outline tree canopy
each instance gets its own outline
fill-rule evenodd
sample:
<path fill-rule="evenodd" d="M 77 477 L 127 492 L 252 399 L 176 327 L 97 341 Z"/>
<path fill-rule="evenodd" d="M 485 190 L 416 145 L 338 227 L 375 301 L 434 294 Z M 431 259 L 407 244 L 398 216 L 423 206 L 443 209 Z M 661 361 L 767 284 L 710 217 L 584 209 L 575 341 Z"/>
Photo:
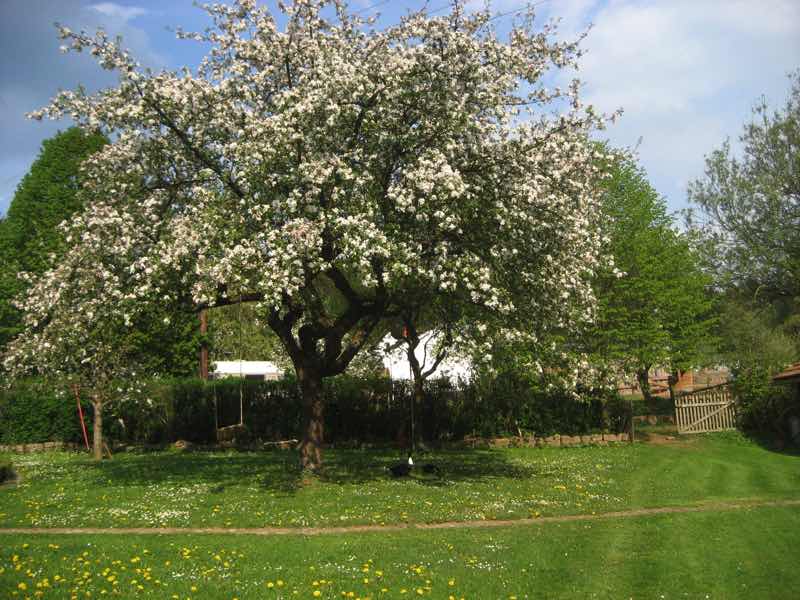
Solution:
<path fill-rule="evenodd" d="M 102 294 L 70 300 L 79 319 L 98 301 L 113 322 L 130 323 L 147 305 L 179 303 L 201 308 L 256 301 L 295 367 L 306 404 L 307 426 L 300 453 L 304 468 L 319 467 L 323 406 L 321 378 L 342 372 L 387 320 L 396 317 L 410 294 L 454 299 L 480 308 L 483 314 L 503 317 L 508 333 L 541 340 L 550 328 L 564 329 L 591 316 L 594 299 L 590 279 L 601 263 L 595 189 L 602 150 L 588 140 L 590 133 L 608 120 L 580 102 L 578 82 L 551 90 L 543 83 L 547 71 L 574 65 L 581 54 L 577 43 L 556 41 L 552 25 L 534 30 L 532 10 L 503 40 L 493 28 L 489 11 L 467 13 L 458 1 L 444 17 L 417 12 L 378 32 L 338 1 L 299 0 L 279 7 L 280 16 L 251 0 L 238 0 L 232 5 L 205 6 L 215 25 L 205 33 L 179 33 L 180 37 L 209 43 L 212 49 L 196 71 L 150 73 L 101 31 L 94 36 L 61 28 L 66 50 L 89 50 L 103 67 L 120 72 L 119 86 L 93 95 L 65 90 L 33 117 L 76 115 L 81 126 L 115 134 L 115 140 L 86 163 L 86 210 L 72 221 L 67 237 L 73 265 L 96 264 L 88 273 L 60 271 L 29 300 L 25 346 L 32 352 L 59 334 L 47 334 L 51 313 L 67 287 L 79 291 L 81 276 L 103 284 Z M 25 360 L 21 350 L 10 356 L 11 363 Z"/>
<path fill-rule="evenodd" d="M 688 236 L 674 229 L 674 220 L 667 212 L 666 202 L 649 183 L 643 170 L 631 159 L 620 159 L 614 165 L 611 178 L 607 180 L 603 196 L 604 229 L 608 240 L 607 250 L 614 256 L 615 269 L 603 271 L 597 281 L 598 315 L 596 326 L 592 336 L 598 360 L 616 363 L 624 372 L 636 374 L 645 395 L 649 394 L 648 372 L 652 366 L 664 366 L 676 371 L 698 366 L 710 355 L 709 335 L 713 325 L 712 311 L 711 278 L 701 270 L 699 257 Z"/>
<path fill-rule="evenodd" d="M 715 272 L 721 285 L 737 287 L 749 296 L 757 292 L 767 299 L 796 299 L 800 294 L 800 71 L 793 73 L 790 94 L 783 109 L 772 112 L 763 98 L 754 108 L 752 121 L 746 124 L 740 138 L 741 152 L 735 155 L 728 140 L 707 158 L 705 176 L 689 185 L 689 200 L 699 208 L 699 214 L 691 215 L 690 224 L 699 230 L 709 243 L 707 257 Z"/>
<path fill-rule="evenodd" d="M 788 99 L 783 109 L 772 111 L 764 98 L 755 105 L 751 122 L 745 124 L 740 139 L 740 151 L 735 153 L 729 140 L 707 157 L 705 176 L 689 185 L 689 199 L 696 206 L 687 215 L 687 224 L 702 243 L 704 262 L 724 300 L 722 304 L 719 332 L 723 360 L 739 375 L 759 372 L 766 382 L 768 373 L 779 370 L 800 354 L 800 70 L 790 76 L 791 86 Z"/>

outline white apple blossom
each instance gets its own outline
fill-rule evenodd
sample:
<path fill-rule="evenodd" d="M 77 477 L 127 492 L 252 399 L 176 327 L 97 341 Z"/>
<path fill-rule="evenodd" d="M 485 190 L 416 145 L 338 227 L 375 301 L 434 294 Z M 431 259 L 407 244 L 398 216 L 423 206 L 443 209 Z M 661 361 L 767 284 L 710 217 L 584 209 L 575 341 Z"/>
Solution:
<path fill-rule="evenodd" d="M 508 331 L 562 329 L 591 316 L 594 301 L 588 277 L 598 267 L 600 243 L 594 182 L 602 176 L 597 148 L 588 139 L 608 119 L 581 105 L 577 80 L 565 89 L 548 90 L 541 82 L 548 69 L 574 66 L 581 53 L 577 42 L 557 41 L 552 24 L 535 30 L 532 11 L 503 38 L 494 30 L 489 12 L 466 13 L 462 2 L 455 2 L 448 16 L 430 16 L 422 10 L 379 32 L 336 0 L 300 0 L 280 5 L 281 19 L 253 0 L 238 0 L 231 5 L 205 6 L 215 25 L 205 32 L 179 32 L 179 37 L 210 43 L 210 52 L 196 71 L 150 73 L 101 31 L 94 36 L 61 28 L 61 36 L 70 49 L 91 51 L 101 66 L 119 72 L 119 86 L 90 95 L 80 90 L 62 92 L 32 118 L 73 116 L 84 128 L 100 128 L 115 140 L 85 164 L 87 210 L 66 227 L 69 237 L 79 241 L 71 253 L 103 266 L 102 295 L 88 290 L 70 300 L 76 321 L 93 312 L 115 318 L 148 303 L 190 299 L 198 309 L 244 301 L 258 301 L 295 365 L 307 405 L 308 426 L 302 448 L 304 467 L 319 466 L 322 413 L 320 378 L 341 372 L 385 318 L 397 315 L 410 295 L 441 296 L 470 304 L 507 323 Z M 58 269 L 45 276 L 37 298 L 29 302 L 31 332 L 46 315 L 62 283 Z"/>

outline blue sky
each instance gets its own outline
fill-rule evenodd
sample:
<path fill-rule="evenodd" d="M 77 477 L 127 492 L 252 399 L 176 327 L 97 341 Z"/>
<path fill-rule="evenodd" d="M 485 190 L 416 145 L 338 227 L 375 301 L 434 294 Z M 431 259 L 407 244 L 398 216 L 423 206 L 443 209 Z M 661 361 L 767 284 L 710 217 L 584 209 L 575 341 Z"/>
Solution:
<path fill-rule="evenodd" d="M 561 18 L 561 36 L 569 39 L 593 24 L 583 46 L 588 50 L 578 75 L 584 82 L 584 98 L 605 112 L 622 107 L 625 115 L 607 134 L 615 145 L 638 148 L 639 157 L 656 189 L 666 197 L 672 211 L 686 207 L 686 184 L 703 173 L 704 157 L 727 137 L 737 138 L 754 102 L 763 95 L 773 107 L 782 106 L 789 88 L 787 74 L 800 66 L 800 2 L 793 0 L 546 0 L 535 3 L 542 19 Z M 58 89 L 69 89 L 81 84 L 91 90 L 113 84 L 114 76 L 97 68 L 87 55 L 61 54 L 53 22 L 91 31 L 100 26 L 122 39 L 144 64 L 155 68 L 197 65 L 205 49 L 196 43 L 176 40 L 171 27 L 180 26 L 187 30 L 202 29 L 207 23 L 204 13 L 188 0 L 138 0 L 110 2 L 91 0 L 0 0 L 0 213 L 4 213 L 19 182 L 37 156 L 41 141 L 70 124 L 27 122 L 23 113 L 43 106 Z M 363 10 L 365 15 L 381 12 L 379 25 L 395 22 L 400 15 L 425 3 L 416 0 L 359 0 L 351 2 L 352 10 Z M 521 8 L 525 3 L 518 0 L 493 0 L 489 9 L 499 14 Z M 447 4 L 447 0 L 431 0 L 427 6 L 434 10 Z M 500 30 L 508 25 L 513 14 L 496 20 Z"/>

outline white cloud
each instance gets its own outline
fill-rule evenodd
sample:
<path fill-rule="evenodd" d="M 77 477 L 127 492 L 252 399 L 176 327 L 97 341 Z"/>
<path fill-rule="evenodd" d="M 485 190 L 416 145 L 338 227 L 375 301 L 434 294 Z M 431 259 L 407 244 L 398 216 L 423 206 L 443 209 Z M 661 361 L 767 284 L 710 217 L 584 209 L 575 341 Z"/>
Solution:
<path fill-rule="evenodd" d="M 36 157 L 42 140 L 53 135 L 57 129 L 66 129 L 71 124 L 67 120 L 43 123 L 27 121 L 24 114 L 44 106 L 59 89 L 74 89 L 79 83 L 91 91 L 113 84 L 116 76 L 100 68 L 88 53 L 63 55 L 58 51 L 59 41 L 53 22 L 60 22 L 74 30 L 84 30 L 91 32 L 101 27 L 112 36 L 122 36 L 124 45 L 146 66 L 161 68 L 167 60 L 155 50 L 148 31 L 129 22 L 149 12 L 136 6 L 126 7 L 109 2 L 87 6 L 80 0 L 0 0 L 0 216 L 4 213 L 18 183 Z"/>
<path fill-rule="evenodd" d="M 592 1 L 584 0 L 550 1 L 546 6 L 550 16 L 564 15 L 562 34 L 570 39 L 590 21 L 595 24 L 584 44 L 588 52 L 582 61 L 580 76 L 585 83 L 585 100 L 608 112 L 622 106 L 626 112 L 618 125 L 609 131 L 614 144 L 633 145 L 641 138 L 640 157 L 659 191 L 668 196 L 672 209 L 685 206 L 685 183 L 703 173 L 703 156 L 722 143 L 726 136 L 737 137 L 754 101 L 764 93 L 775 107 L 782 105 L 788 88 L 787 73 L 798 66 L 800 54 L 800 3 L 795 0 L 746 1 L 740 0 L 672 0 L 668 2 L 625 0 Z"/>
<path fill-rule="evenodd" d="M 95 4 L 88 7 L 107 17 L 120 20 L 127 23 L 129 21 L 137 17 L 146 15 L 149 11 L 143 8 L 134 6 L 123 6 L 110 2 Z"/>

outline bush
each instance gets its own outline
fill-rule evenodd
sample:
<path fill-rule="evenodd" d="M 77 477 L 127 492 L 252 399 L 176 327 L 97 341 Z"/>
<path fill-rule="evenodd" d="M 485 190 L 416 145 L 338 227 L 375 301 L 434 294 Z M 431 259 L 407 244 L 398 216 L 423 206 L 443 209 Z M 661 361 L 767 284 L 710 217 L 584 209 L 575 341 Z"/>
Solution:
<path fill-rule="evenodd" d="M 769 437 L 784 442 L 791 440 L 791 434 L 789 422 L 791 417 L 800 417 L 800 399 L 790 385 L 773 383 L 769 370 L 755 368 L 737 375 L 733 382 L 733 389 L 737 402 L 737 417 L 739 428 L 748 433 Z"/>
<path fill-rule="evenodd" d="M 0 444 L 19 444 L 51 441 L 78 442 L 82 441 L 82 433 L 74 396 L 61 384 L 40 379 L 30 379 L 15 383 L 13 388 L 0 390 Z M 90 430 L 92 413 L 90 401 L 83 399 L 82 406 L 87 426 Z"/>

